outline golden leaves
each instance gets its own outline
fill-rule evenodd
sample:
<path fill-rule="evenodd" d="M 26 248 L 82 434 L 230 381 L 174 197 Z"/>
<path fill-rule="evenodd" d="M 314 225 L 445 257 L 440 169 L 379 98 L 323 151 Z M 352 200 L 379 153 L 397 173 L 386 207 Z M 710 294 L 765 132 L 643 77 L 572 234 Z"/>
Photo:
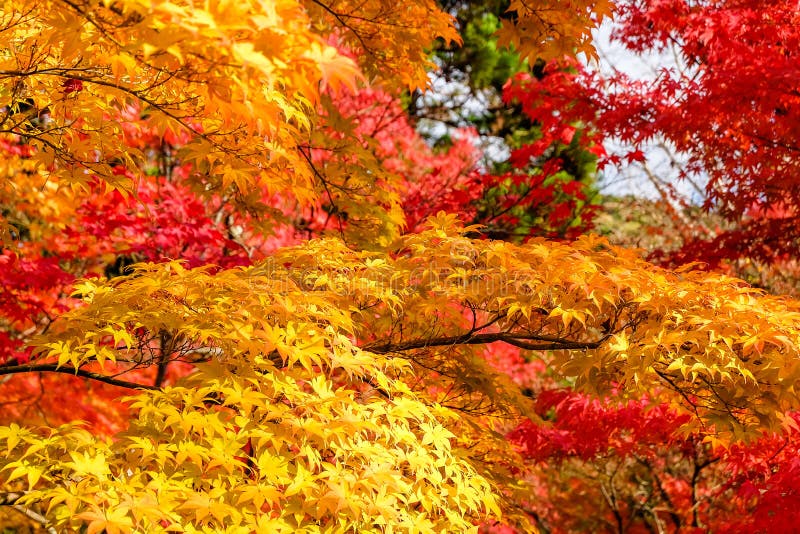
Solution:
<path fill-rule="evenodd" d="M 244 371 L 233 374 L 218 367 L 209 367 L 193 375 L 185 385 L 133 399 L 139 414 L 129 431 L 114 442 L 99 442 L 65 427 L 46 440 L 32 433 L 25 434 L 28 445 L 22 447 L 19 428 L 2 429 L 0 441 L 10 452 L 0 463 L 0 472 L 12 471 L 6 482 L 46 469 L 59 475 L 40 488 L 36 475 L 30 484 L 30 499 L 49 504 L 58 528 L 69 529 L 83 523 L 92 528 L 136 533 L 157 523 L 188 528 L 252 527 L 270 522 L 286 533 L 316 524 L 323 528 L 366 531 L 376 523 L 395 526 L 396 531 L 407 531 L 420 521 L 429 525 L 427 532 L 470 531 L 482 508 L 499 513 L 488 482 L 451 448 L 450 435 L 436 418 L 448 417 L 441 409 L 436 416 L 421 402 L 406 391 L 396 401 L 380 397 L 354 404 L 352 386 L 296 368 L 277 369 L 266 375 Z M 391 396 L 393 380 L 383 380 Z M 64 489 L 77 498 L 66 502 Z M 375 367 L 369 373 L 381 375 Z"/>
<path fill-rule="evenodd" d="M 0 54 L 0 68 L 5 73 L 0 89 L 6 116 L 24 103 L 27 111 L 14 115 L 15 133 L 30 137 L 45 168 L 68 183 L 82 184 L 94 173 L 118 189 L 130 190 L 133 184 L 114 173 L 109 162 L 141 163 L 142 155 L 125 146 L 119 124 L 111 119 L 132 106 L 141 109 L 162 136 L 169 131 L 189 134 L 189 146 L 177 156 L 199 163 L 202 171 L 208 171 L 207 188 L 216 193 L 232 189 L 244 196 L 254 186 L 265 187 L 268 193 L 292 191 L 305 202 L 317 199 L 310 170 L 296 148 L 306 143 L 323 87 L 355 89 L 363 77 L 354 61 L 326 42 L 334 27 L 352 28 L 355 36 L 342 32 L 365 46 L 364 64 L 368 75 L 390 84 L 417 87 L 425 85 L 426 48 L 438 37 L 457 39 L 450 17 L 440 11 L 433 1 L 412 4 L 335 2 L 328 6 L 314 2 L 305 7 L 295 0 L 233 2 L 217 0 L 200 5 L 184 0 L 160 0 L 143 5 L 134 0 L 110 3 L 93 1 L 67 5 L 56 2 L 23 2 L 18 9 L 28 14 L 19 21 L 9 20 L 3 35 L 5 53 Z M 65 92 L 65 79 L 80 89 Z"/>
<path fill-rule="evenodd" d="M 618 383 L 637 391 L 658 385 L 673 389 L 700 419 L 747 430 L 777 420 L 775 415 L 798 402 L 791 388 L 800 370 L 794 359 L 800 344 L 797 328 L 800 311 L 796 303 L 750 290 L 736 280 L 690 272 L 670 273 L 647 264 L 634 255 L 589 237 L 569 246 L 536 239 L 524 246 L 466 239 L 452 218 L 432 219 L 429 230 L 401 238 L 386 252 L 354 252 L 338 239 L 319 240 L 280 252 L 263 265 L 211 274 L 203 269 L 187 270 L 177 263 L 139 267 L 132 276 L 118 279 L 113 285 L 86 282 L 78 289 L 90 305 L 69 313 L 40 344 L 43 355 L 60 365 L 77 367 L 106 361 L 149 366 L 162 357 L 187 361 L 218 361 L 227 366 L 295 367 L 309 373 L 325 369 L 353 379 L 370 375 L 365 367 L 374 352 L 407 357 L 418 374 L 441 373 L 453 388 L 439 393 L 459 407 L 508 409 L 509 403 L 524 411 L 524 400 L 493 378 L 476 351 L 484 343 L 505 342 L 527 350 L 556 351 L 556 363 L 581 386 L 598 391 Z M 173 341 L 170 354 L 161 354 L 155 343 L 165 331 Z M 463 392 L 456 403 L 454 390 Z"/>
<path fill-rule="evenodd" d="M 144 155 L 126 145 L 117 117 L 134 107 L 149 115 L 148 122 L 161 136 L 171 132 L 189 133 L 185 156 L 208 172 L 206 190 L 213 194 L 233 190 L 245 194 L 254 187 L 264 187 L 270 192 L 298 189 L 298 197 L 308 200 L 310 173 L 295 147 L 306 140 L 320 91 L 319 81 L 353 87 L 360 75 L 352 61 L 342 56 L 309 28 L 308 16 L 296 1 L 209 2 L 203 8 L 190 2 L 157 1 L 144 6 L 136 2 L 65 4 L 54 2 L 34 2 L 19 8 L 28 14 L 2 32 L 6 51 L 0 55 L 0 67 L 5 73 L 0 91 L 5 116 L 24 106 L 27 111 L 12 116 L 13 132 L 27 137 L 51 180 L 83 185 L 95 174 L 117 189 L 131 191 L 133 183 L 112 168 L 117 163 L 125 163 L 129 169 L 141 168 Z M 64 91 L 65 80 L 74 82 L 76 90 Z"/>
<path fill-rule="evenodd" d="M 114 372 L 171 359 L 190 359 L 196 355 L 213 354 L 184 385 L 130 400 L 139 416 L 128 433 L 112 444 L 72 443 L 66 432 L 50 438 L 51 446 L 66 445 L 65 450 L 37 450 L 20 448 L 21 436 L 39 437 L 19 428 L 3 429 L 0 437 L 11 453 L 0 468 L 10 472 L 7 482 L 26 476 L 35 490 L 45 469 L 77 474 L 81 482 L 76 484 L 73 477 L 49 479 L 36 498 L 46 504 L 60 487 L 82 497 L 66 514 L 58 502 L 52 506 L 64 529 L 83 521 L 92 527 L 134 532 L 155 521 L 210 528 L 221 525 L 259 525 L 279 512 L 288 532 L 314 522 L 356 530 L 370 529 L 377 517 L 386 524 L 428 522 L 432 531 L 445 531 L 454 524 L 468 531 L 485 506 L 496 509 L 490 486 L 450 442 L 454 436 L 441 422 L 451 416 L 446 410 L 433 411 L 396 378 L 407 372 L 407 363 L 358 350 L 353 344 L 350 311 L 339 309 L 324 290 L 295 284 L 283 269 L 266 265 L 211 274 L 205 269 L 187 270 L 178 263 L 139 266 L 133 274 L 110 283 L 84 282 L 78 288 L 88 305 L 69 313 L 42 346 L 44 359 L 59 359 L 67 353 L 66 365 L 93 366 L 101 349 L 111 351 L 119 365 Z M 146 501 L 156 486 L 159 497 L 149 512 L 123 503 Z M 122 519 L 104 514 L 103 509 L 126 510 Z M 421 510 L 400 518 L 398 508 L 413 510 L 420 502 Z M 361 394 L 368 381 L 381 394 Z M 438 466 L 443 462 L 450 466 L 443 475 Z M 165 338 L 174 352 L 165 354 Z M 242 504 L 259 502 L 257 509 Z"/>
<path fill-rule="evenodd" d="M 559 59 L 565 55 L 570 56 L 582 53 L 591 59 L 597 59 L 597 53 L 592 44 L 591 31 L 613 14 L 614 3 L 608 0 L 580 0 L 576 1 L 552 0 L 532 2 L 521 0 L 512 0 L 508 9 L 510 17 L 503 21 L 503 25 L 498 33 L 500 44 L 513 47 L 532 64 L 536 58 L 551 59 Z"/>
<path fill-rule="evenodd" d="M 411 90 L 428 87 L 428 80 L 426 70 L 434 66 L 428 55 L 428 48 L 439 38 L 447 42 L 461 41 L 451 16 L 441 10 L 435 1 L 396 2 L 389 0 L 377 0 L 369 2 L 346 0 L 308 0 L 304 3 L 323 34 L 338 36 L 345 45 L 355 53 L 367 77 L 379 85 L 384 84 L 391 87 Z"/>
<path fill-rule="evenodd" d="M 478 364 L 475 349 L 482 343 L 505 342 L 529 350 L 552 350 L 563 373 L 577 378 L 578 385 L 594 392 L 621 386 L 632 392 L 666 387 L 699 421 L 736 436 L 765 427 L 777 430 L 782 412 L 798 403 L 792 386 L 798 378 L 797 354 L 800 349 L 798 303 L 765 295 L 733 279 L 696 272 L 671 273 L 648 264 L 630 252 L 612 247 L 596 237 L 586 237 L 569 246 L 535 239 L 524 246 L 465 239 L 451 217 L 442 216 L 430 222 L 430 230 L 400 238 L 387 254 L 351 252 L 335 240 L 318 241 L 278 255 L 275 260 L 291 265 L 287 275 L 293 280 L 301 271 L 307 287 L 336 300 L 341 309 L 351 309 L 357 337 L 367 340 L 364 349 L 408 357 L 419 374 L 438 373 L 457 386 L 503 403 L 517 402 L 498 393 L 497 385 Z M 477 406 L 475 397 L 460 396 L 459 407 Z"/>
<path fill-rule="evenodd" d="M 115 372 L 170 361 L 193 361 L 199 369 L 181 384 L 130 399 L 137 414 L 130 431 L 113 443 L 97 442 L 84 432 L 65 428 L 45 437 L 17 427 L 0 428 L 0 448 L 8 453 L 0 468 L 4 481 L 26 485 L 35 499 L 51 504 L 64 528 L 76 521 L 133 531 L 149 520 L 209 529 L 217 525 L 264 525 L 288 531 L 319 522 L 326 527 L 362 530 L 378 523 L 405 528 L 425 523 L 432 532 L 464 527 L 500 506 L 491 488 L 500 483 L 501 450 L 479 418 L 488 414 L 526 413 L 528 400 L 488 367 L 480 351 L 488 343 L 508 343 L 526 350 L 550 352 L 557 369 L 589 391 L 643 392 L 666 391 L 719 439 L 739 438 L 787 424 L 780 413 L 799 404 L 794 386 L 800 373 L 800 304 L 752 290 L 734 279 L 688 271 L 672 274 L 592 236 L 569 245 L 536 239 L 524 245 L 468 239 L 454 218 L 442 215 L 430 221 L 427 230 L 398 239 L 388 251 L 356 252 L 337 239 L 312 240 L 251 267 L 214 272 L 173 263 L 138 266 L 131 275 L 108 282 L 86 281 L 77 287 L 87 304 L 66 314 L 39 343 L 41 360 L 83 368 L 107 360 L 116 360 Z M 85 503 L 122 510 L 128 501 L 147 502 L 158 491 L 158 502 L 112 518 Z M 65 501 L 63 489 L 83 497 Z M 474 443 L 494 443 L 489 454 Z"/>

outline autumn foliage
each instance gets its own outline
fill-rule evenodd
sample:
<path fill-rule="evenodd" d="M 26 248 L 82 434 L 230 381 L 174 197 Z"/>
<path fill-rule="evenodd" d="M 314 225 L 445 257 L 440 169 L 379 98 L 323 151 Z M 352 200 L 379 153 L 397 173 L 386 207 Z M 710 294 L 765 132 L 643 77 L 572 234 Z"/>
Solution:
<path fill-rule="evenodd" d="M 740 279 L 688 266 L 670 270 L 588 232 L 597 209 L 594 179 L 604 166 L 642 161 L 639 144 L 661 135 L 689 156 L 685 174 L 708 174 L 706 207 L 738 227 L 711 240 L 760 262 L 791 259 L 793 222 L 791 65 L 794 7 L 751 3 L 620 2 L 621 37 L 634 51 L 678 39 L 691 63 L 685 72 L 660 77 L 650 86 L 600 79 L 573 58 L 594 55 L 589 31 L 614 11 L 609 1 L 509 3 L 492 43 L 512 44 L 523 67 L 503 88 L 503 104 L 523 127 L 504 165 L 487 169 L 477 142 L 482 133 L 463 124 L 439 147 L 427 143 L 404 108 L 409 94 L 425 89 L 432 49 L 461 41 L 453 17 L 432 1 L 213 1 L 19 2 L 0 13 L 0 171 L 0 403 L 0 518 L 13 528 L 34 525 L 59 532 L 426 532 L 507 531 L 721 532 L 786 530 L 796 517 L 800 302 L 751 287 Z M 763 49 L 756 67 L 783 65 L 755 84 L 746 84 L 745 52 Z M 617 136 L 635 145 L 627 154 L 606 153 L 603 142 Z M 780 42 L 763 44 L 765 24 L 782 27 Z M 703 247 L 688 241 L 673 264 Z"/>

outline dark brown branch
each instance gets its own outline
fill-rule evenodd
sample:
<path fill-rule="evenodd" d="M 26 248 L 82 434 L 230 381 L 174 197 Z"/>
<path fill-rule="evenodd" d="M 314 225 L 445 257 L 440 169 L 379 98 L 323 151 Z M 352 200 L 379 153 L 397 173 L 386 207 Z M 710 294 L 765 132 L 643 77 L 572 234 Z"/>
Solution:
<path fill-rule="evenodd" d="M 48 364 L 4 365 L 0 367 L 0 375 L 16 374 L 34 372 L 51 372 L 74 375 L 93 380 L 111 385 L 130 389 L 151 390 L 159 390 L 159 387 L 122 380 L 82 369 L 69 366 L 59 366 L 53 362 Z"/>
<path fill-rule="evenodd" d="M 326 227 L 328 222 L 333 214 L 337 214 L 337 221 L 339 229 L 339 233 L 344 241 L 344 230 L 341 218 L 339 215 L 342 213 L 338 207 L 335 201 L 329 186 L 330 184 L 320 172 L 314 164 L 311 157 L 302 147 L 298 147 L 298 151 L 307 162 L 314 174 L 323 186 L 332 208 L 325 222 L 323 227 Z"/>
<path fill-rule="evenodd" d="M 153 386 L 160 389 L 166 376 L 166 372 L 170 361 L 169 358 L 174 349 L 174 337 L 169 332 L 162 330 L 159 334 L 159 341 L 160 353 L 158 357 L 157 372 Z"/>
<path fill-rule="evenodd" d="M 469 333 L 457 336 L 447 336 L 417 339 L 395 342 L 378 342 L 370 343 L 361 347 L 364 350 L 380 354 L 426 348 L 445 347 L 459 345 L 468 345 L 487 344 L 497 342 L 504 342 L 528 350 L 569 350 L 596 349 L 610 336 L 606 336 L 596 341 L 572 341 L 561 338 L 539 335 L 519 334 L 504 332 L 498 333 L 485 333 L 481 334 Z"/>
<path fill-rule="evenodd" d="M 663 486 L 661 479 L 652 465 L 647 459 L 634 455 L 635 459 L 648 470 L 655 483 L 655 487 L 661 498 L 667 505 L 667 513 L 675 527 L 676 531 L 680 531 L 682 527 L 682 521 L 680 515 L 676 512 L 676 508 L 670 495 Z"/>
<path fill-rule="evenodd" d="M 690 399 L 686 392 L 677 385 L 676 378 L 665 372 L 654 369 L 655 373 L 668 385 L 668 387 L 680 395 L 684 400 L 698 419 L 698 420 L 702 421 L 698 409 L 698 405 Z"/>
<path fill-rule="evenodd" d="M 699 528 L 701 527 L 699 518 L 698 485 L 701 473 L 701 471 L 710 465 L 720 460 L 720 458 L 709 458 L 704 461 L 699 461 L 697 448 L 695 448 L 695 452 L 693 460 L 694 466 L 690 484 L 691 489 L 692 509 L 692 527 Z"/>
<path fill-rule="evenodd" d="M 312 3 L 316 4 L 335 18 L 340 24 L 354 35 L 361 45 L 364 52 L 372 56 L 374 55 L 374 51 L 369 48 L 361 35 L 351 26 L 343 18 L 352 18 L 347 15 L 339 13 L 335 11 L 329 6 L 318 0 L 312 0 Z M 371 23 L 375 21 L 367 21 Z"/>

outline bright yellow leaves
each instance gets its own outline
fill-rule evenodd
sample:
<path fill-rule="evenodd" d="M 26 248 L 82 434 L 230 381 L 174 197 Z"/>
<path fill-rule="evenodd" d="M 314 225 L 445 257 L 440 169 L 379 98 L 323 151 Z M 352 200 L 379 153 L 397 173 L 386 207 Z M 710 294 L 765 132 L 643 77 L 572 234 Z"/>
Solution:
<path fill-rule="evenodd" d="M 16 426 L 0 430 L 0 449 L 9 452 L 0 463 L 0 479 L 27 492 L 23 505 L 38 503 L 58 529 L 71 530 L 81 525 L 114 532 L 178 531 L 269 528 L 271 532 L 324 531 L 412 531 L 428 524 L 426 532 L 469 531 L 488 514 L 500 514 L 492 484 L 475 468 L 448 428 L 458 426 L 455 414 L 412 392 L 400 378 L 408 377 L 409 362 L 364 351 L 354 346 L 352 309 L 339 307 L 339 296 L 316 286 L 296 283 L 287 269 L 266 264 L 212 274 L 207 269 L 187 270 L 177 263 L 141 266 L 135 273 L 110 284 L 87 280 L 78 287 L 88 305 L 69 313 L 42 342 L 39 362 L 55 361 L 63 367 L 95 368 L 99 351 L 109 351 L 117 365 L 109 375 L 166 361 L 193 361 L 199 368 L 183 384 L 130 399 L 137 416 L 127 433 L 110 442 L 94 440 L 87 432 L 66 427 L 45 438 Z M 76 496 L 77 500 L 62 501 L 63 491 Z"/>
<path fill-rule="evenodd" d="M 621 385 L 632 391 L 647 391 L 657 386 L 676 392 L 675 401 L 700 417 L 696 420 L 737 436 L 762 428 L 779 429 L 781 413 L 799 402 L 792 387 L 800 377 L 797 355 L 800 348 L 800 308 L 796 302 L 764 295 L 736 280 L 702 273 L 670 273 L 645 263 L 630 252 L 608 246 L 606 242 L 590 236 L 570 246 L 535 240 L 522 247 L 502 242 L 465 240 L 451 219 L 444 217 L 431 222 L 431 230 L 399 239 L 389 253 L 355 253 L 333 240 L 308 243 L 302 250 L 283 252 L 274 259 L 290 265 L 289 277 L 296 280 L 299 273 L 313 273 L 313 280 L 325 280 L 324 286 L 317 285 L 315 293 L 329 293 L 341 309 L 351 309 L 354 331 L 366 350 L 403 356 L 412 361 L 418 374 L 432 370 L 451 378 L 465 392 L 479 393 L 501 405 L 521 401 L 505 396 L 514 389 L 504 388 L 482 368 L 475 346 L 502 341 L 528 350 L 553 351 L 563 374 L 576 377 L 579 386 L 599 392 Z M 474 405 L 475 397 L 459 396 L 458 408 Z"/>
<path fill-rule="evenodd" d="M 408 532 L 428 523 L 427 532 L 473 531 L 473 523 L 488 511 L 499 513 L 490 485 L 464 458 L 464 451 L 452 450 L 449 434 L 426 405 L 383 373 L 395 364 L 375 356 L 361 368 L 369 376 L 382 378 L 386 395 L 359 402 L 354 401 L 359 380 L 332 379 L 336 370 L 314 375 L 300 366 L 262 370 L 243 367 L 208 366 L 191 376 L 183 386 L 131 399 L 139 414 L 127 433 L 113 442 L 97 441 L 84 432 L 65 428 L 46 439 L 14 427 L 0 432 L 0 446 L 9 453 L 0 462 L 0 472 L 8 482 L 43 469 L 48 473 L 47 484 L 39 484 L 38 476 L 28 481 L 23 502 L 44 504 L 58 529 L 73 530 L 82 524 L 111 532 L 222 531 L 238 532 L 269 527 L 269 532 L 385 531 Z M 76 500 L 64 501 L 64 491 L 76 496 Z"/>
<path fill-rule="evenodd" d="M 132 275 L 109 282 L 85 281 L 78 288 L 87 305 L 66 314 L 35 342 L 41 352 L 34 364 L 58 363 L 62 370 L 95 369 L 102 359 L 116 361 L 113 373 L 175 361 L 194 362 L 199 369 L 180 385 L 142 394 L 130 400 L 136 415 L 128 432 L 111 442 L 99 441 L 82 430 L 66 427 L 43 435 L 15 426 L 0 429 L 0 475 L 7 487 L 28 491 L 23 503 L 41 503 L 59 527 L 73 530 L 80 522 L 110 531 L 141 532 L 146 524 L 186 532 L 238 527 L 281 532 L 330 530 L 465 531 L 488 514 L 499 515 L 498 488 L 515 486 L 504 473 L 514 457 L 485 425 L 484 415 L 526 413 L 528 401 L 507 378 L 493 372 L 481 355 L 485 344 L 502 343 L 550 354 L 558 371 L 589 391 L 631 393 L 664 391 L 719 440 L 743 437 L 785 425 L 784 411 L 800 405 L 794 386 L 800 377 L 800 304 L 762 294 L 733 279 L 689 272 L 673 273 L 653 267 L 632 254 L 591 236 L 570 245 L 535 240 L 525 245 L 468 239 L 452 217 L 438 216 L 422 233 L 405 236 L 383 252 L 357 252 L 336 239 L 314 240 L 251 267 L 214 272 L 173 263 L 140 266 Z"/>

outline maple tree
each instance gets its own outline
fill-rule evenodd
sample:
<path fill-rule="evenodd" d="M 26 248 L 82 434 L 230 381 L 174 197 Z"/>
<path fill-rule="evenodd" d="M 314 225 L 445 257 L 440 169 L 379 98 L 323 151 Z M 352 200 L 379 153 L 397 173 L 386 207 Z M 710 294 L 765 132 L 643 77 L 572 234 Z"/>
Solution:
<path fill-rule="evenodd" d="M 795 62 L 798 42 L 797 7 L 793 2 L 645 0 L 618 2 L 616 40 L 634 54 L 672 54 L 675 59 L 658 68 L 651 80 L 635 80 L 622 73 L 586 78 L 584 102 L 596 108 L 594 127 L 631 145 L 627 161 L 644 161 L 648 145 L 655 143 L 667 151 L 679 179 L 700 201 L 683 199 L 669 182 L 657 184 L 664 198 L 677 205 L 698 203 L 724 221 L 694 233 L 690 224 L 684 224 L 684 247 L 670 256 L 674 265 L 699 259 L 713 268 L 731 267 L 736 273 L 741 259 L 768 267 L 796 256 L 796 220 L 795 153 L 797 148 Z M 617 154 L 611 162 L 624 161 Z"/>
<path fill-rule="evenodd" d="M 643 395 L 661 391 L 675 424 L 641 437 L 653 440 L 678 427 L 713 447 L 796 427 L 787 410 L 797 407 L 795 357 L 800 343 L 800 303 L 762 293 L 724 275 L 660 269 L 594 236 L 567 244 L 534 237 L 523 244 L 474 238 L 481 228 L 459 224 L 456 216 L 421 208 L 418 199 L 437 189 L 436 210 L 477 209 L 472 151 L 467 141 L 442 156 L 425 147 L 404 120 L 375 121 L 400 111 L 391 91 L 425 85 L 426 48 L 435 38 L 458 39 L 450 17 L 431 2 L 285 2 L 209 2 L 202 8 L 187 2 L 29 2 L 2 14 L 3 171 L 9 178 L 0 191 L 4 229 L 1 375 L 12 387 L 32 387 L 4 377 L 30 377 L 80 400 L 87 423 L 55 423 L 26 409 L 12 409 L 0 430 L 0 500 L 51 528 L 94 532 L 475 531 L 478 523 L 502 521 L 530 530 L 524 504 L 531 486 L 519 477 L 523 455 L 536 456 L 535 434 L 551 432 L 544 419 L 559 397 L 545 394 L 534 404 L 508 373 L 496 371 L 497 346 L 548 356 L 551 371 L 581 391 L 584 404 L 613 392 L 641 416 Z M 516 2 L 499 35 L 526 57 L 590 51 L 587 30 L 609 12 L 608 2 L 542 3 L 540 12 Z M 524 164 L 554 145 L 577 142 L 574 123 L 585 121 L 571 100 L 556 100 L 563 110 L 534 104 L 536 89 L 516 92 L 529 117 L 543 124 L 539 146 L 520 148 Z M 131 394 L 119 419 L 99 417 L 115 389 Z M 569 66 L 540 79 L 551 97 L 574 78 Z M 288 227 L 296 246 L 274 250 L 268 234 Z M 526 417 L 509 443 L 497 430 Z M 585 442 L 584 455 L 604 446 Z M 304 230 L 322 237 L 299 240 Z"/>
<path fill-rule="evenodd" d="M 724 269 L 772 291 L 797 294 L 794 183 L 795 119 L 792 114 L 796 92 L 791 75 L 796 47 L 796 5 L 788 2 L 735 2 L 619 1 L 617 38 L 635 53 L 674 51 L 676 62 L 658 70 L 652 81 L 635 81 L 619 73 L 605 78 L 589 74 L 568 95 L 588 108 L 587 117 L 593 127 L 632 146 L 627 154 L 608 154 L 607 164 L 640 163 L 662 197 L 657 215 L 658 220 L 623 238 L 629 243 L 650 242 L 651 257 L 674 265 L 698 259 L 707 268 Z M 541 489 L 530 501 L 530 514 L 547 531 L 644 531 L 791 532 L 796 516 L 795 452 L 798 438 L 793 430 L 784 435 L 766 435 L 755 442 L 730 448 L 710 446 L 706 432 L 682 433 L 659 392 L 626 404 L 607 399 L 603 402 L 567 391 L 557 382 L 542 386 L 540 377 L 535 391 L 541 414 L 553 420 L 553 429 L 529 424 L 511 433 L 525 448 L 533 465 L 529 475 Z M 644 150 L 652 143 L 678 155 L 670 159 L 680 178 L 701 196 L 706 215 L 646 166 Z M 525 361 L 501 365 L 516 375 Z M 628 220 L 632 214 L 627 201 L 622 208 Z M 525 372 L 517 380 L 530 381 Z"/>

